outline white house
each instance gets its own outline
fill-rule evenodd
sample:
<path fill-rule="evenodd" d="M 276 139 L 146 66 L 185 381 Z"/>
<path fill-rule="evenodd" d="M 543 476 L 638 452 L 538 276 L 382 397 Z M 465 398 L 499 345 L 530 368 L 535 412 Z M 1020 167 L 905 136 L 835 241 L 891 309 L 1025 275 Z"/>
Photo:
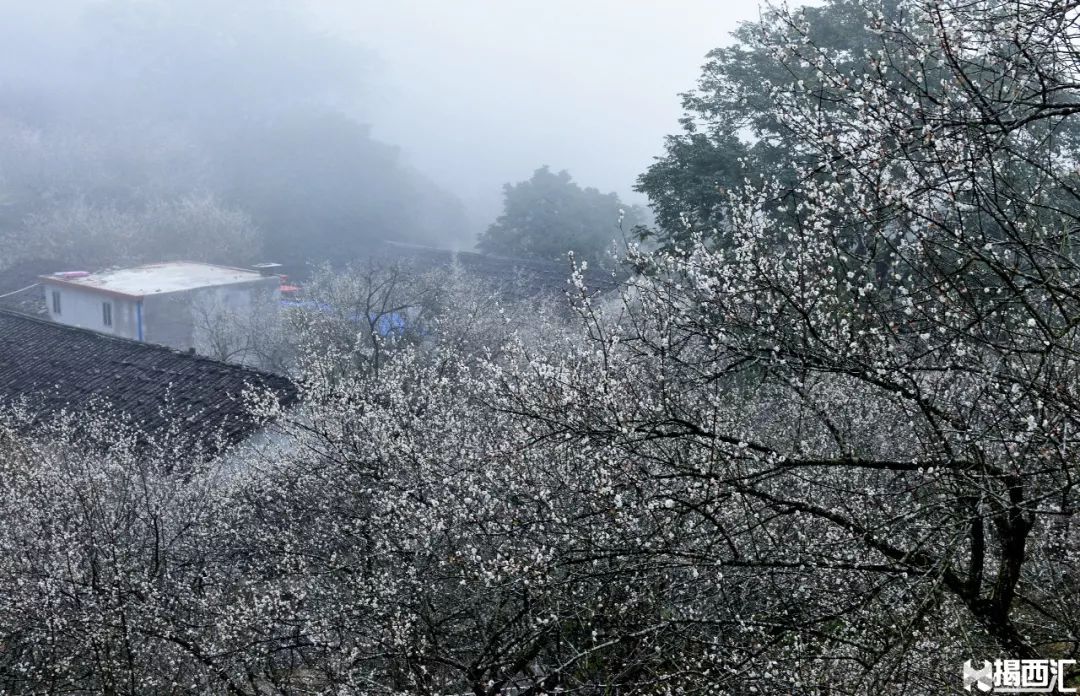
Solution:
<path fill-rule="evenodd" d="M 140 341 L 212 355 L 215 338 L 212 334 L 222 327 L 214 325 L 233 317 L 277 312 L 280 298 L 280 277 L 250 270 L 191 262 L 168 262 L 97 273 L 70 272 L 41 276 L 50 318 L 55 322 Z"/>

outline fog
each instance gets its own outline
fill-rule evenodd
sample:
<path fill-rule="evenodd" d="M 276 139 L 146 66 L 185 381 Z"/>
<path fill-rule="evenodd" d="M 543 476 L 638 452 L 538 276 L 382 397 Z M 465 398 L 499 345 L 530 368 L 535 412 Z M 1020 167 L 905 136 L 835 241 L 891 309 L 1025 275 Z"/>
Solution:
<path fill-rule="evenodd" d="M 254 225 L 263 240 L 251 256 L 313 259 L 351 256 L 374 238 L 468 249 L 500 212 L 503 185 L 527 179 L 541 164 L 568 170 L 579 184 L 616 193 L 630 204 L 647 202 L 632 190 L 636 178 L 662 150 L 664 135 L 678 131 L 679 93 L 692 87 L 707 51 L 725 43 L 738 22 L 757 18 L 756 1 L 678 0 L 674 2 L 433 0 L 352 3 L 345 0 L 197 0 L 182 3 L 150 0 L 0 0 L 0 237 L 25 256 L 68 258 L 88 252 L 62 235 L 100 238 L 101 261 L 120 256 L 118 227 L 174 204 L 207 216 L 240 215 L 245 236 Z M 151 255 L 218 258 L 214 249 L 192 250 L 173 239 Z"/>
<path fill-rule="evenodd" d="M 370 74 L 376 89 L 369 103 L 377 135 L 402 145 L 411 160 L 467 201 L 479 223 L 495 215 L 501 183 L 525 179 L 540 163 L 567 169 L 580 181 L 639 203 L 645 200 L 631 190 L 634 180 L 660 151 L 664 135 L 678 130 L 679 94 L 693 86 L 707 51 L 725 43 L 738 22 L 758 19 L 757 0 L 586 0 L 494 0 L 363 2 L 312 0 L 310 7 L 325 27 L 339 35 L 361 40 L 377 53 L 379 69 Z"/>

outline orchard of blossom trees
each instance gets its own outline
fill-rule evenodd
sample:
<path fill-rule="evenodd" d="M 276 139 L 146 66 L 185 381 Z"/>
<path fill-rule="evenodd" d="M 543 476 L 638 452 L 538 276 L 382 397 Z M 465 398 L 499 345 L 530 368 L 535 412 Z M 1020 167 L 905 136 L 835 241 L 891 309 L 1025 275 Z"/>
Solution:
<path fill-rule="evenodd" d="M 254 392 L 251 405 L 267 421 L 268 437 L 222 458 L 192 457 L 181 438 L 165 438 L 147 451 L 105 417 L 29 432 L 13 412 L 0 433 L 0 693 L 227 694 L 960 694 L 963 661 L 1002 658 L 1080 660 L 1080 441 L 1080 129 L 1080 5 L 1060 0 L 912 0 L 880 6 L 858 2 L 873 48 L 856 57 L 819 46 L 800 11 L 770 10 L 752 39 L 798 79 L 770 84 L 768 121 L 790 143 L 790 169 L 727 190 L 722 228 L 694 229 L 661 251 L 626 250 L 627 279 L 617 297 L 590 293 L 579 267 L 570 277 L 570 306 L 503 302 L 462 278 L 448 278 L 423 297 L 423 330 L 413 337 L 352 328 L 327 316 L 300 323 L 291 365 L 304 392 L 304 406 L 287 411 Z M 331 290 L 371 301 L 371 277 Z"/>

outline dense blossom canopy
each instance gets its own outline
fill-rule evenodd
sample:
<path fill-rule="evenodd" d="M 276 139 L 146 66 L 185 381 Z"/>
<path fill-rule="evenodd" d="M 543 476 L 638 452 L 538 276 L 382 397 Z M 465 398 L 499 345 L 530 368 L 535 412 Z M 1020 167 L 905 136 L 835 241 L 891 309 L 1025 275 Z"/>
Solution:
<path fill-rule="evenodd" d="M 149 457 L 135 455 L 104 421 L 35 440 L 0 431 L 0 689 L 13 692 L 472 694 L 612 693 L 929 694 L 957 692 L 965 659 L 1080 659 L 1080 547 L 1076 527 L 1080 315 L 1075 120 L 1080 67 L 1075 6 L 1059 2 L 912 0 L 894 8 L 858 7 L 872 42 L 859 62 L 816 42 L 803 14 L 773 10 L 748 42 L 813 76 L 770 85 L 769 118 L 789 135 L 794 175 L 761 176 L 728 193 L 724 203 L 729 244 L 698 233 L 664 251 L 627 250 L 632 275 L 618 298 L 591 293 L 579 269 L 569 289 L 575 315 L 503 303 L 464 277 L 444 284 L 442 296 L 379 294 L 391 279 L 344 278 L 325 287 L 327 305 L 347 296 L 371 318 L 373 298 L 422 317 L 424 331 L 398 337 L 324 313 L 299 322 L 304 407 L 290 410 L 253 392 L 253 409 L 271 425 L 266 437 L 220 461 L 179 468 L 167 437 Z M 117 438 L 101 458 L 78 447 L 88 430 Z"/>

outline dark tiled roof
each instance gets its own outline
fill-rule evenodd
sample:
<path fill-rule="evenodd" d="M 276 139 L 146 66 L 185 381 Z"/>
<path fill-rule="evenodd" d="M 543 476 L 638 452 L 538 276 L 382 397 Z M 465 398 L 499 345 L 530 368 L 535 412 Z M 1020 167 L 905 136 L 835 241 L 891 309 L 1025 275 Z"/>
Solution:
<path fill-rule="evenodd" d="M 206 443 L 216 433 L 223 435 L 227 443 L 236 444 L 259 428 L 245 407 L 242 394 L 247 387 L 269 389 L 286 405 L 297 401 L 297 388 L 286 378 L 154 345 L 110 336 L 0 309 L 0 403 L 27 402 L 36 417 L 44 421 L 63 410 L 75 413 L 100 409 L 103 405 L 135 423 L 149 438 L 179 424 L 181 434 Z"/>

